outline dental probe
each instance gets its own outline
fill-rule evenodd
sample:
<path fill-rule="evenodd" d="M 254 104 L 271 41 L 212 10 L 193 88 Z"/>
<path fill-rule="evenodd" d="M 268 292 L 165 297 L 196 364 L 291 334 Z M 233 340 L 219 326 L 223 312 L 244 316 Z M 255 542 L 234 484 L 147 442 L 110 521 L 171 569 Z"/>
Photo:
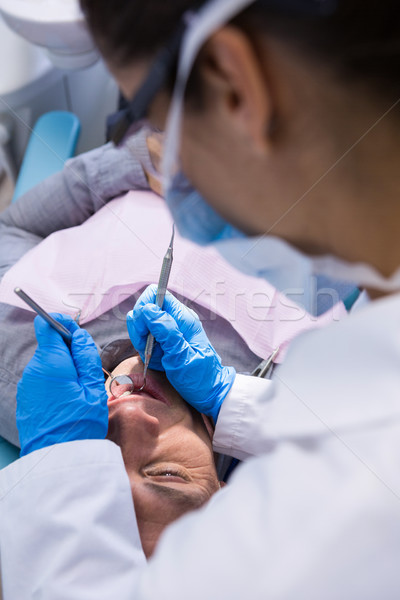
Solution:
<path fill-rule="evenodd" d="M 156 305 L 162 309 L 170 275 L 173 259 L 173 247 L 175 231 L 175 224 L 173 226 L 172 236 L 166 253 L 163 260 L 162 266 L 157 289 L 156 300 Z M 143 372 L 144 382 L 139 391 L 143 390 L 146 384 L 146 380 L 147 372 L 154 348 L 155 340 L 153 335 L 149 332 L 147 339 L 145 350 L 145 354 L 144 373 Z"/>
<path fill-rule="evenodd" d="M 13 290 L 18 296 L 40 316 L 52 327 L 60 334 L 68 346 L 70 348 L 72 340 L 72 335 L 68 329 L 52 317 L 42 308 L 29 296 L 20 288 L 18 287 Z"/>
<path fill-rule="evenodd" d="M 269 358 L 261 362 L 258 366 L 251 374 L 253 376 L 261 378 L 265 378 L 267 374 L 269 374 L 270 371 L 273 365 L 273 362 L 280 350 L 280 347 L 277 347 L 273 352 Z"/>

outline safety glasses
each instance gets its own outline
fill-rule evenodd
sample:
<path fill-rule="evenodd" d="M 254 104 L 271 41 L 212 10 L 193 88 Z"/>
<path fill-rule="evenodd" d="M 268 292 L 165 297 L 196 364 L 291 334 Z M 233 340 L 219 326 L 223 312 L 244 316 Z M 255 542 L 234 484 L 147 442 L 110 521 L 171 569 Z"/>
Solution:
<path fill-rule="evenodd" d="M 164 46 L 157 55 L 145 80 L 127 107 L 123 110 L 120 118 L 111 132 L 111 139 L 115 145 L 120 145 L 129 130 L 132 135 L 141 128 L 146 119 L 149 108 L 157 95 L 163 88 L 172 75 L 178 61 L 183 38 L 188 27 L 197 13 L 190 11 L 184 14 L 177 28 Z M 257 1 L 280 13 L 302 16 L 326 16 L 332 14 L 337 6 L 337 0 L 251 0 L 242 4 L 249 6 Z M 244 6 L 238 6 L 238 13 Z M 205 5 L 213 3 L 205 1 Z"/>
<path fill-rule="evenodd" d="M 178 27 L 164 47 L 159 52 L 156 57 L 144 82 L 139 89 L 132 100 L 122 112 L 121 119 L 115 126 L 111 134 L 111 139 L 115 145 L 120 145 L 127 133 L 132 127 L 132 134 L 139 130 L 145 121 L 150 106 L 158 93 L 165 85 L 171 76 L 173 68 L 179 56 L 179 51 L 186 28 L 185 18 L 183 18 Z"/>

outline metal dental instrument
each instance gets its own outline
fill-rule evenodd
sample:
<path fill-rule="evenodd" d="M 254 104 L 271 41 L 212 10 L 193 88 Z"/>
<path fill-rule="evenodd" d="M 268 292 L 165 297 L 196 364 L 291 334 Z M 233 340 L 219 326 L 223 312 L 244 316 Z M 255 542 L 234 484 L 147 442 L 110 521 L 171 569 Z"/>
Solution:
<path fill-rule="evenodd" d="M 175 225 L 173 225 L 172 237 L 166 253 L 163 260 L 161 271 L 159 279 L 156 297 L 156 305 L 160 308 L 162 308 L 169 280 L 173 259 L 173 247 L 175 231 Z M 155 344 L 155 340 L 153 335 L 149 332 L 147 339 L 145 350 L 145 354 L 144 373 L 143 372 L 144 381 L 142 387 L 137 391 L 141 391 L 145 388 L 147 372 Z"/>
<path fill-rule="evenodd" d="M 261 378 L 265 378 L 269 374 L 272 369 L 274 362 L 274 360 L 280 351 L 280 347 L 277 347 L 273 352 L 270 357 L 261 362 L 255 370 L 250 375 Z"/>
<path fill-rule="evenodd" d="M 42 308 L 29 296 L 20 288 L 18 287 L 13 290 L 18 296 L 40 316 L 52 327 L 60 334 L 68 346 L 70 348 L 72 340 L 72 335 L 63 325 L 58 322 Z"/>

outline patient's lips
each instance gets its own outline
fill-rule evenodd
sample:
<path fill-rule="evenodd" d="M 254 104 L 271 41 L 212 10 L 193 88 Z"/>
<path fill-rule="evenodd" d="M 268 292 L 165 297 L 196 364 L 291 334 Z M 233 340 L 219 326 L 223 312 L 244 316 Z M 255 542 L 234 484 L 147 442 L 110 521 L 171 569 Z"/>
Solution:
<path fill-rule="evenodd" d="M 168 406 L 170 406 L 170 402 L 166 396 L 161 386 L 148 375 L 146 379 L 146 384 L 143 390 L 139 391 L 144 382 L 143 374 L 139 373 L 129 374 L 134 384 L 134 389 L 131 390 L 132 385 L 123 384 L 118 387 L 118 394 L 114 393 L 116 395 L 111 395 L 108 400 L 108 405 L 110 406 L 122 402 L 134 399 L 140 397 L 149 397 L 164 403 Z"/>

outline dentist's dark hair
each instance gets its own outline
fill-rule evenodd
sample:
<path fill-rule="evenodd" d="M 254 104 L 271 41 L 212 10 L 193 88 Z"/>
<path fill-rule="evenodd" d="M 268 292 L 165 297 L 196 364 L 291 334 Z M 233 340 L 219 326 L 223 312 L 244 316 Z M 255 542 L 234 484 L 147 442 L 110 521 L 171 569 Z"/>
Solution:
<path fill-rule="evenodd" d="M 253 40 L 264 33 L 279 37 L 315 60 L 323 61 L 327 67 L 334 69 L 344 80 L 357 81 L 368 86 L 382 96 L 397 100 L 400 96 L 400 6 L 398 0 L 339 0 L 336 13 L 328 17 L 299 17 L 279 15 L 268 6 L 268 2 L 260 0 L 237 16 L 232 22 L 250 35 Z M 159 48 L 163 46 L 174 30 L 184 12 L 204 4 L 203 0 L 79 0 L 86 16 L 89 27 L 103 55 L 116 66 L 123 67 L 136 60 L 152 57 Z"/>

